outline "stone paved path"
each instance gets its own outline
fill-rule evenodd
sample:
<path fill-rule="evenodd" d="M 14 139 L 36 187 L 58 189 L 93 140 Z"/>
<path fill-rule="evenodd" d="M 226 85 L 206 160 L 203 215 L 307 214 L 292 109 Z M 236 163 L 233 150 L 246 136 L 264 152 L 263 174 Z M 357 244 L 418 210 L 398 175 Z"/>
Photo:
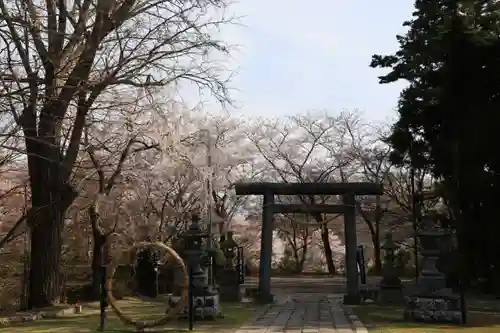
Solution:
<path fill-rule="evenodd" d="M 342 307 L 341 303 L 342 295 L 304 294 L 294 294 L 277 300 L 277 302 L 257 315 L 251 323 L 240 328 L 236 333 L 276 333 L 280 332 L 295 333 L 364 333 L 368 332 L 364 327 L 353 324 Z"/>

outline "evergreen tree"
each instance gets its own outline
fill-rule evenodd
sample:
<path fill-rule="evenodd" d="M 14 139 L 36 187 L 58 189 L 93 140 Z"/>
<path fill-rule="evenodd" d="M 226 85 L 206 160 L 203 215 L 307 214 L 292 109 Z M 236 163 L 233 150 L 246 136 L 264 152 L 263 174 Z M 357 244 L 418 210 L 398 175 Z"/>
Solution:
<path fill-rule="evenodd" d="M 454 225 L 459 231 L 459 242 L 463 249 L 474 248 L 475 252 L 464 250 L 460 252 L 463 271 L 478 273 L 476 277 L 493 275 L 500 276 L 500 249 L 494 247 L 499 229 L 497 221 L 496 198 L 500 193 L 500 154 L 492 146 L 500 129 L 499 105 L 500 79 L 499 73 L 500 65 L 500 5 L 498 1 L 446 0 L 416 0 L 412 19 L 404 23 L 410 30 L 403 36 L 398 36 L 399 50 L 393 55 L 374 55 L 370 66 L 390 69 L 389 73 L 379 78 L 382 84 L 405 80 L 410 84 L 401 93 L 397 109 L 399 117 L 388 140 L 393 148 L 393 160 L 400 164 L 410 164 L 414 167 L 430 167 L 436 176 L 442 179 L 446 195 L 454 214 Z"/>

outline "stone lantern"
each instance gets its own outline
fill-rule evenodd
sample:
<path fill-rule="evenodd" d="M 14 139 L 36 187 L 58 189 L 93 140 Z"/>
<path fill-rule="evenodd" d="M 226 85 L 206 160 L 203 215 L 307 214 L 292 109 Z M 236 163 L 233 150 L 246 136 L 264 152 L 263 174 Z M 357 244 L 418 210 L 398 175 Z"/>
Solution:
<path fill-rule="evenodd" d="M 417 288 L 416 292 L 408 296 L 405 301 L 404 318 L 408 320 L 432 322 L 461 323 L 463 319 L 460 304 L 460 296 L 453 293 L 451 289 L 447 288 L 444 274 L 435 266 L 440 256 L 442 247 L 451 236 L 450 230 L 436 226 L 437 221 L 427 217 L 424 221 L 423 227 L 416 233 L 421 247 L 422 262 L 421 269 L 418 279 Z"/>
<path fill-rule="evenodd" d="M 403 300 L 402 287 L 402 283 L 398 276 L 395 266 L 396 250 L 399 248 L 393 239 L 391 232 L 385 234 L 385 238 L 383 243 L 381 249 L 385 251 L 383 268 L 382 273 L 382 279 L 380 282 L 380 301 L 390 303 L 400 302 Z"/>
<path fill-rule="evenodd" d="M 234 239 L 234 235 L 233 231 L 228 231 L 226 235 L 225 239 L 221 244 L 221 249 L 223 250 L 226 260 L 226 264 L 225 266 L 230 268 L 234 268 L 234 260 L 236 256 L 236 253 L 238 245 Z"/>
<path fill-rule="evenodd" d="M 205 265 L 207 269 L 207 275 L 208 281 L 210 288 L 216 288 L 214 276 L 216 275 L 216 269 L 213 256 L 215 255 L 216 250 L 214 244 L 215 240 L 218 236 L 222 235 L 222 231 L 224 227 L 225 220 L 217 214 L 217 212 L 212 208 L 210 212 L 212 214 L 207 214 L 203 220 L 204 225 L 208 234 L 207 240 L 208 256 Z"/>
<path fill-rule="evenodd" d="M 397 272 L 395 268 L 396 251 L 399 249 L 398 245 L 393 241 L 392 233 L 386 233 L 384 241 L 382 245 L 381 244 L 381 249 L 385 251 L 384 258 L 383 272 L 381 283 L 382 286 L 397 286 L 401 285 L 401 281 L 397 275 Z"/>
<path fill-rule="evenodd" d="M 187 230 L 180 235 L 180 240 L 179 244 L 181 247 L 183 257 L 190 273 L 191 279 L 192 293 L 194 298 L 193 302 L 195 309 L 195 314 L 198 319 L 208 318 L 208 319 L 220 316 L 221 312 L 218 293 L 214 291 L 208 285 L 205 274 L 202 268 L 203 252 L 203 242 L 209 235 L 201 229 L 200 223 L 200 219 L 198 215 L 193 215 L 191 223 Z M 173 308 L 181 299 L 179 291 L 169 298 L 169 306 Z M 187 306 L 181 313 L 181 317 L 187 317 L 188 311 Z"/>
<path fill-rule="evenodd" d="M 238 245 L 234 239 L 234 235 L 232 231 L 228 231 L 224 239 L 221 243 L 221 250 L 223 251 L 225 258 L 225 264 L 223 270 L 219 273 L 220 287 L 220 296 L 222 301 L 240 301 L 240 291 L 239 278 L 238 273 L 234 266 L 234 262 Z"/>

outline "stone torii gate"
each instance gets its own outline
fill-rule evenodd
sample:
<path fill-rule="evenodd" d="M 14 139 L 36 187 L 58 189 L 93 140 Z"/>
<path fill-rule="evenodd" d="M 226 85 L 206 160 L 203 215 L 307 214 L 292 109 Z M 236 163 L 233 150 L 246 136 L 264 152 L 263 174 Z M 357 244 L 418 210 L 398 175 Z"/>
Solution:
<path fill-rule="evenodd" d="M 346 256 L 347 286 L 347 293 L 344 297 L 344 304 L 360 304 L 360 291 L 356 258 L 357 244 L 355 202 L 355 195 L 383 195 L 383 186 L 379 184 L 359 182 L 353 183 L 283 183 L 263 182 L 261 183 L 237 183 L 235 187 L 236 195 L 263 195 L 263 202 L 262 225 L 258 292 L 260 300 L 264 302 L 272 302 L 273 297 L 271 293 L 271 269 L 274 214 L 279 213 L 294 213 L 315 214 L 319 213 L 344 215 L 344 225 Z M 275 195 L 342 195 L 343 203 L 339 205 L 327 204 L 314 204 L 310 205 L 300 204 L 275 204 Z"/>

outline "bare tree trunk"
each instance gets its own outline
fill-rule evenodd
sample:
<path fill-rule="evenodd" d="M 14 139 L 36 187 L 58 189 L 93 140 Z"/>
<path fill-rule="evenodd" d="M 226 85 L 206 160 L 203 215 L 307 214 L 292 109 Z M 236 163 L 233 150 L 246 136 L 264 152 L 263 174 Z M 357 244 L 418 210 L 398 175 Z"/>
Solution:
<path fill-rule="evenodd" d="M 37 162 L 38 169 L 30 170 L 32 198 L 32 212 L 28 220 L 31 233 L 31 249 L 28 305 L 29 309 L 49 306 L 59 302 L 61 289 L 60 280 L 60 265 L 62 241 L 62 231 L 64 227 L 64 214 L 73 201 L 76 195 L 72 187 L 61 182 L 59 178 L 60 165 L 52 161 L 57 161 L 58 154 L 47 154 L 53 158 L 43 161 L 40 157 Z"/>
<path fill-rule="evenodd" d="M 63 226 L 61 213 L 49 208 L 45 208 L 36 215 L 35 220 L 30 222 L 34 225 L 31 230 L 31 249 L 33 249 L 31 254 L 29 283 L 28 304 L 28 309 L 50 306 L 58 301 L 60 294 L 60 264 L 62 239 L 61 231 Z"/>
<path fill-rule="evenodd" d="M 48 306 L 58 302 L 61 290 L 60 279 L 60 266 L 62 239 L 62 230 L 64 226 L 64 214 L 72 200 L 72 193 L 66 193 L 63 189 L 55 187 L 43 187 L 48 183 L 53 184 L 53 182 L 32 184 L 33 202 L 33 209 L 37 211 L 29 217 L 28 221 L 31 233 L 31 252 L 28 301 L 28 308 L 38 308 Z"/>
<path fill-rule="evenodd" d="M 28 228 L 24 235 L 24 242 L 23 265 L 23 275 L 21 287 L 22 289 L 20 303 L 20 310 L 25 311 L 29 309 L 28 306 L 29 281 L 30 269 L 30 263 L 31 251 L 30 247 L 31 241 L 31 232 Z M 28 212 L 27 186 L 25 184 L 24 191 L 24 203 L 23 216 L 26 216 Z"/>
<path fill-rule="evenodd" d="M 326 224 L 322 224 L 321 229 L 321 238 L 323 243 L 324 253 L 328 269 L 329 274 L 334 275 L 336 274 L 336 269 L 334 265 L 333 256 L 333 252 L 332 252 L 329 240 L 329 230 L 327 225 Z"/>
<path fill-rule="evenodd" d="M 321 237 L 323 245 L 323 249 L 328 270 L 329 274 L 336 275 L 336 270 L 333 259 L 333 254 L 330 243 L 329 238 L 329 229 L 326 223 L 324 223 L 324 218 L 322 214 L 314 214 L 314 218 L 316 222 L 321 223 Z M 310 196 L 310 204 L 315 204 L 314 196 Z"/>
<path fill-rule="evenodd" d="M 304 249 L 303 247 L 302 255 L 299 261 L 298 268 L 297 266 L 298 270 L 297 274 L 298 273 L 302 273 L 304 269 L 304 266 L 308 250 L 307 245 L 305 245 Z"/>
<path fill-rule="evenodd" d="M 105 237 L 94 236 L 93 250 L 92 261 L 92 279 L 91 283 L 92 299 L 96 300 L 100 298 L 101 291 L 102 272 L 101 267 L 103 260 L 103 256 L 105 241 Z"/>
<path fill-rule="evenodd" d="M 294 260 L 294 265 L 293 272 L 294 274 L 298 274 L 302 272 L 303 268 L 303 267 L 301 264 L 301 258 L 299 254 L 299 250 L 294 247 L 292 247 Z"/>
<path fill-rule="evenodd" d="M 382 271 L 382 270 L 381 247 L 379 237 L 376 235 L 372 234 L 372 240 L 374 248 L 374 255 L 375 267 L 374 265 L 376 275 L 380 275 Z"/>
<path fill-rule="evenodd" d="M 95 205 L 91 205 L 88 210 L 91 224 L 92 228 L 93 242 L 93 249 L 91 269 L 92 271 L 92 277 L 91 286 L 92 298 L 96 300 L 100 298 L 101 291 L 102 272 L 101 267 L 104 261 L 104 247 L 107 241 L 108 234 L 104 233 L 102 229 L 99 226 L 99 216 L 96 210 Z"/>
<path fill-rule="evenodd" d="M 376 196 L 375 219 L 375 224 L 374 228 L 369 228 L 372 235 L 372 239 L 374 247 L 375 271 L 376 275 L 380 275 L 382 271 L 381 251 L 380 236 L 380 226 L 382 218 L 381 199 L 379 195 Z"/>
<path fill-rule="evenodd" d="M 28 299 L 28 309 L 49 306 L 60 301 L 61 286 L 60 281 L 60 265 L 62 241 L 62 233 L 64 226 L 64 214 L 77 195 L 72 186 L 65 181 L 69 177 L 62 163 L 62 158 L 57 136 L 51 129 L 55 123 L 43 117 L 38 128 L 45 136 L 38 136 L 35 130 L 36 124 L 33 118 L 27 120 L 23 125 L 26 147 L 28 154 L 28 168 L 30 180 L 32 202 L 31 213 L 27 221 L 30 228 L 31 236 L 30 247 L 31 251 Z"/>
<path fill-rule="evenodd" d="M 303 271 L 307 253 L 307 245 L 303 245 L 305 246 L 301 248 L 294 247 L 296 246 L 291 246 L 293 253 L 295 267 L 294 268 L 294 272 L 292 273 L 299 274 L 303 272 Z"/>

